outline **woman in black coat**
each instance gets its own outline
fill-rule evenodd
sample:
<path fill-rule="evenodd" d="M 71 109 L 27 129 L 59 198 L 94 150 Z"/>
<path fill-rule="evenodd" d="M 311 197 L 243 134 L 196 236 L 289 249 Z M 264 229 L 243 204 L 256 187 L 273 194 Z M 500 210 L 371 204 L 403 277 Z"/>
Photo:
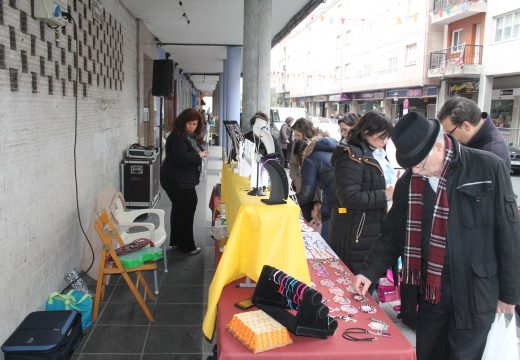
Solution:
<path fill-rule="evenodd" d="M 390 135 L 392 125 L 390 121 L 383 113 L 372 111 L 364 115 L 351 131 L 346 145 L 339 145 L 334 152 L 331 160 L 334 170 L 337 207 L 331 216 L 331 221 L 329 235 L 329 242 L 334 250 L 355 275 L 361 269 L 363 261 L 380 233 L 387 208 L 387 201 L 392 198 L 393 186 L 386 188 L 384 173 L 372 154 L 373 150 L 384 148 Z"/>
<path fill-rule="evenodd" d="M 197 141 L 197 136 L 203 128 L 203 119 L 201 113 L 195 109 L 191 108 L 183 111 L 175 120 L 173 131 L 167 138 L 165 149 L 166 157 L 161 169 L 160 182 L 172 202 L 172 207 L 170 219 L 170 247 L 178 246 L 179 251 L 189 254 L 197 254 L 201 252 L 201 248 L 195 246 L 193 232 L 193 225 L 195 212 L 198 200 L 195 187 L 199 182 L 202 158 L 207 157 L 208 153 L 200 148 Z"/>

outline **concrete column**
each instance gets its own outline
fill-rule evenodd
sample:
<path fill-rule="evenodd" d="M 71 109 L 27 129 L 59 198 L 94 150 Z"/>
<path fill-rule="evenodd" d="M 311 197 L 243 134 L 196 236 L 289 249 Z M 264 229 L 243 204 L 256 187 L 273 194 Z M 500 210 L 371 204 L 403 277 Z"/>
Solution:
<path fill-rule="evenodd" d="M 219 99 L 220 95 L 219 93 L 220 85 L 218 81 L 212 95 L 212 112 L 214 116 L 215 124 L 217 130 L 218 128 L 218 145 L 220 145 L 222 140 L 220 134 L 222 127 L 220 116 L 220 110 Z"/>
<path fill-rule="evenodd" d="M 231 120 L 227 118 L 226 119 L 227 113 L 227 108 L 226 110 L 227 101 L 226 99 L 228 95 L 227 91 L 228 83 L 226 74 L 228 71 L 228 64 L 227 60 L 223 60 L 223 72 L 221 78 L 221 80 L 223 84 L 223 88 L 221 94 L 222 98 L 222 102 L 223 120 Z"/>
<path fill-rule="evenodd" d="M 219 137 L 220 145 L 223 146 L 226 144 L 225 137 L 226 132 L 224 128 L 223 120 L 225 120 L 224 117 L 224 77 L 222 72 L 219 76 L 219 81 L 218 83 L 219 87 L 218 91 L 219 95 L 218 102 L 219 130 Z"/>
<path fill-rule="evenodd" d="M 359 105 L 357 101 L 358 100 L 352 100 L 351 107 L 351 112 L 355 114 L 359 114 Z"/>
<path fill-rule="evenodd" d="M 393 113 L 393 101 L 394 100 L 385 98 L 383 101 L 383 112 L 392 122 L 395 120 L 395 116 Z"/>
<path fill-rule="evenodd" d="M 490 113 L 492 94 L 493 81 L 493 77 L 482 74 L 480 77 L 479 86 L 478 101 L 478 105 L 481 110 Z"/>
<path fill-rule="evenodd" d="M 271 38 L 271 34 L 272 0 L 248 0 L 244 2 L 244 29 L 243 78 L 242 113 L 243 120 L 242 129 L 249 129 L 249 120 L 257 111 L 261 111 L 269 115 L 270 107 Z"/>
<path fill-rule="evenodd" d="M 447 93 L 447 84 L 446 80 L 442 80 L 440 86 L 438 93 L 436 105 L 436 114 L 438 113 L 440 109 L 443 105 L 447 99 L 446 97 Z"/>
<path fill-rule="evenodd" d="M 226 87 L 225 102 L 226 120 L 234 120 L 240 123 L 240 83 L 241 61 L 241 47 L 228 47 L 227 49 L 226 70 L 224 74 L 225 78 Z"/>

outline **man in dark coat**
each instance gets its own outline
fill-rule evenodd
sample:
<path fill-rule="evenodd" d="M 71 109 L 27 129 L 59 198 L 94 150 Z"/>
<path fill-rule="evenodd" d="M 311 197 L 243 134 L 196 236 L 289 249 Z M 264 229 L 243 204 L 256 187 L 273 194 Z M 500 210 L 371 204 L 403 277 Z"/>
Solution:
<path fill-rule="evenodd" d="M 476 103 L 469 99 L 457 96 L 446 101 L 440 110 L 437 116 L 446 132 L 454 137 L 459 143 L 471 148 L 485 150 L 493 153 L 500 157 L 505 163 L 508 169 L 510 169 L 510 157 L 508 147 L 502 135 L 489 117 L 481 118 L 481 112 Z"/>
<path fill-rule="evenodd" d="M 252 130 L 257 118 L 264 120 L 269 124 L 269 118 L 266 114 L 261 112 L 256 112 L 250 120 L 251 130 L 244 134 L 244 138 L 258 145 L 258 149 L 261 156 L 267 155 L 268 153 L 264 144 L 261 139 L 256 136 Z M 275 149 L 275 153 L 280 164 L 284 165 L 285 161 L 284 156 L 281 150 L 279 142 L 277 138 L 273 138 L 274 147 Z"/>
<path fill-rule="evenodd" d="M 513 313 L 515 304 L 520 301 L 520 269 L 517 264 L 520 253 L 520 219 L 508 171 L 503 162 L 495 154 L 462 146 L 451 136 L 440 131 L 441 125 L 435 120 L 429 120 L 412 111 L 401 119 L 392 132 L 392 139 L 396 147 L 397 161 L 406 171 L 397 183 L 393 196 L 393 205 L 384 223 L 383 232 L 365 261 L 365 266 L 356 277 L 354 286 L 360 294 L 364 294 L 381 273 L 393 264 L 399 256 L 403 257 L 403 283 L 418 285 L 420 290 L 417 329 L 417 360 L 440 359 L 481 359 L 490 327 L 496 313 Z"/>

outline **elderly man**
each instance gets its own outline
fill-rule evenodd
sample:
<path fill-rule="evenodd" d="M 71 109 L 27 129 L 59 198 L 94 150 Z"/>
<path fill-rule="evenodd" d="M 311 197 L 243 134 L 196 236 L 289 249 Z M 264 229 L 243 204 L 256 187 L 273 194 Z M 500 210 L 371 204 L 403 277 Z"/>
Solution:
<path fill-rule="evenodd" d="M 446 132 L 451 135 L 460 143 L 468 147 L 489 151 L 500 157 L 505 163 L 508 169 L 510 169 L 510 157 L 508 147 L 503 136 L 486 113 L 482 113 L 475 102 L 466 98 L 456 96 L 446 101 L 440 110 L 437 116 Z M 486 117 L 482 118 L 481 114 L 486 114 Z"/>
<path fill-rule="evenodd" d="M 420 290 L 417 329 L 417 356 L 419 360 L 436 359 L 481 359 L 487 335 L 495 313 L 513 313 L 515 304 L 520 301 L 520 269 L 517 264 L 520 256 L 520 219 L 508 172 L 502 161 L 495 154 L 462 146 L 451 136 L 443 133 L 439 121 L 427 119 L 412 111 L 401 119 L 391 133 L 397 152 L 396 160 L 406 171 L 397 183 L 393 197 L 393 205 L 385 221 L 382 234 L 365 260 L 365 266 L 356 277 L 355 286 L 358 293 L 365 294 L 371 284 L 393 264 L 399 256 L 403 256 L 403 283 L 417 284 Z"/>

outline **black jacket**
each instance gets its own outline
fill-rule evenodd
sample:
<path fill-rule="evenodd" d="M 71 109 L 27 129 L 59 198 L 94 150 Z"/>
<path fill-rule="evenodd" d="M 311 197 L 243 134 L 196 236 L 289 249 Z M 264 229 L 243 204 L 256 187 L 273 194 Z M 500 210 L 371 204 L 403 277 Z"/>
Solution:
<path fill-rule="evenodd" d="M 304 205 L 314 200 L 317 188 L 320 188 L 321 211 L 322 221 L 329 220 L 331 210 L 335 203 L 334 188 L 334 176 L 333 169 L 331 165 L 331 156 L 337 144 L 335 139 L 328 137 L 313 139 L 307 148 L 304 155 L 305 157 L 300 171 L 302 180 L 300 192 L 297 194 L 298 204 Z"/>
<path fill-rule="evenodd" d="M 471 148 L 485 150 L 493 153 L 500 157 L 505 163 L 508 169 L 510 169 L 511 161 L 508 147 L 502 135 L 493 123 L 491 119 L 487 118 L 480 129 L 466 145 L 466 146 Z"/>
<path fill-rule="evenodd" d="M 161 167 L 161 183 L 167 182 L 180 189 L 186 189 L 195 187 L 199 182 L 202 161 L 199 155 L 200 149 L 196 149 L 192 144 L 196 144 L 196 140 L 193 136 L 193 141 L 191 141 L 186 134 L 179 134 L 171 133 L 166 140 L 165 150 L 166 156 L 163 164 Z"/>
<path fill-rule="evenodd" d="M 452 138 L 455 148 L 455 153 L 447 179 L 449 206 L 446 259 L 452 288 L 455 325 L 458 329 L 482 328 L 490 325 L 493 321 L 498 299 L 507 304 L 517 304 L 520 300 L 520 269 L 518 262 L 520 255 L 520 218 L 508 171 L 502 161 L 495 155 L 488 152 L 469 148 L 460 145 Z M 411 173 L 409 169 L 397 182 L 393 197 L 393 204 L 384 223 L 383 232 L 365 261 L 365 266 L 360 272 L 372 281 L 376 280 L 383 271 L 394 264 L 398 256 L 403 256 L 406 234 L 406 222 L 408 211 L 409 182 L 411 177 Z M 425 201 L 433 201 L 433 197 L 425 197 Z M 425 203 L 425 208 L 432 208 L 432 204 Z M 423 249 L 428 248 L 429 244 L 423 244 Z M 432 216 L 424 214 L 423 225 L 427 216 Z"/>
<path fill-rule="evenodd" d="M 339 145 L 333 154 L 332 161 L 334 168 L 337 207 L 333 211 L 329 233 L 329 244 L 353 273 L 358 273 L 366 256 L 377 239 L 382 227 L 383 220 L 386 213 L 387 203 L 385 191 L 386 185 L 383 172 L 377 161 L 373 158 L 372 153 L 366 143 Z"/>

